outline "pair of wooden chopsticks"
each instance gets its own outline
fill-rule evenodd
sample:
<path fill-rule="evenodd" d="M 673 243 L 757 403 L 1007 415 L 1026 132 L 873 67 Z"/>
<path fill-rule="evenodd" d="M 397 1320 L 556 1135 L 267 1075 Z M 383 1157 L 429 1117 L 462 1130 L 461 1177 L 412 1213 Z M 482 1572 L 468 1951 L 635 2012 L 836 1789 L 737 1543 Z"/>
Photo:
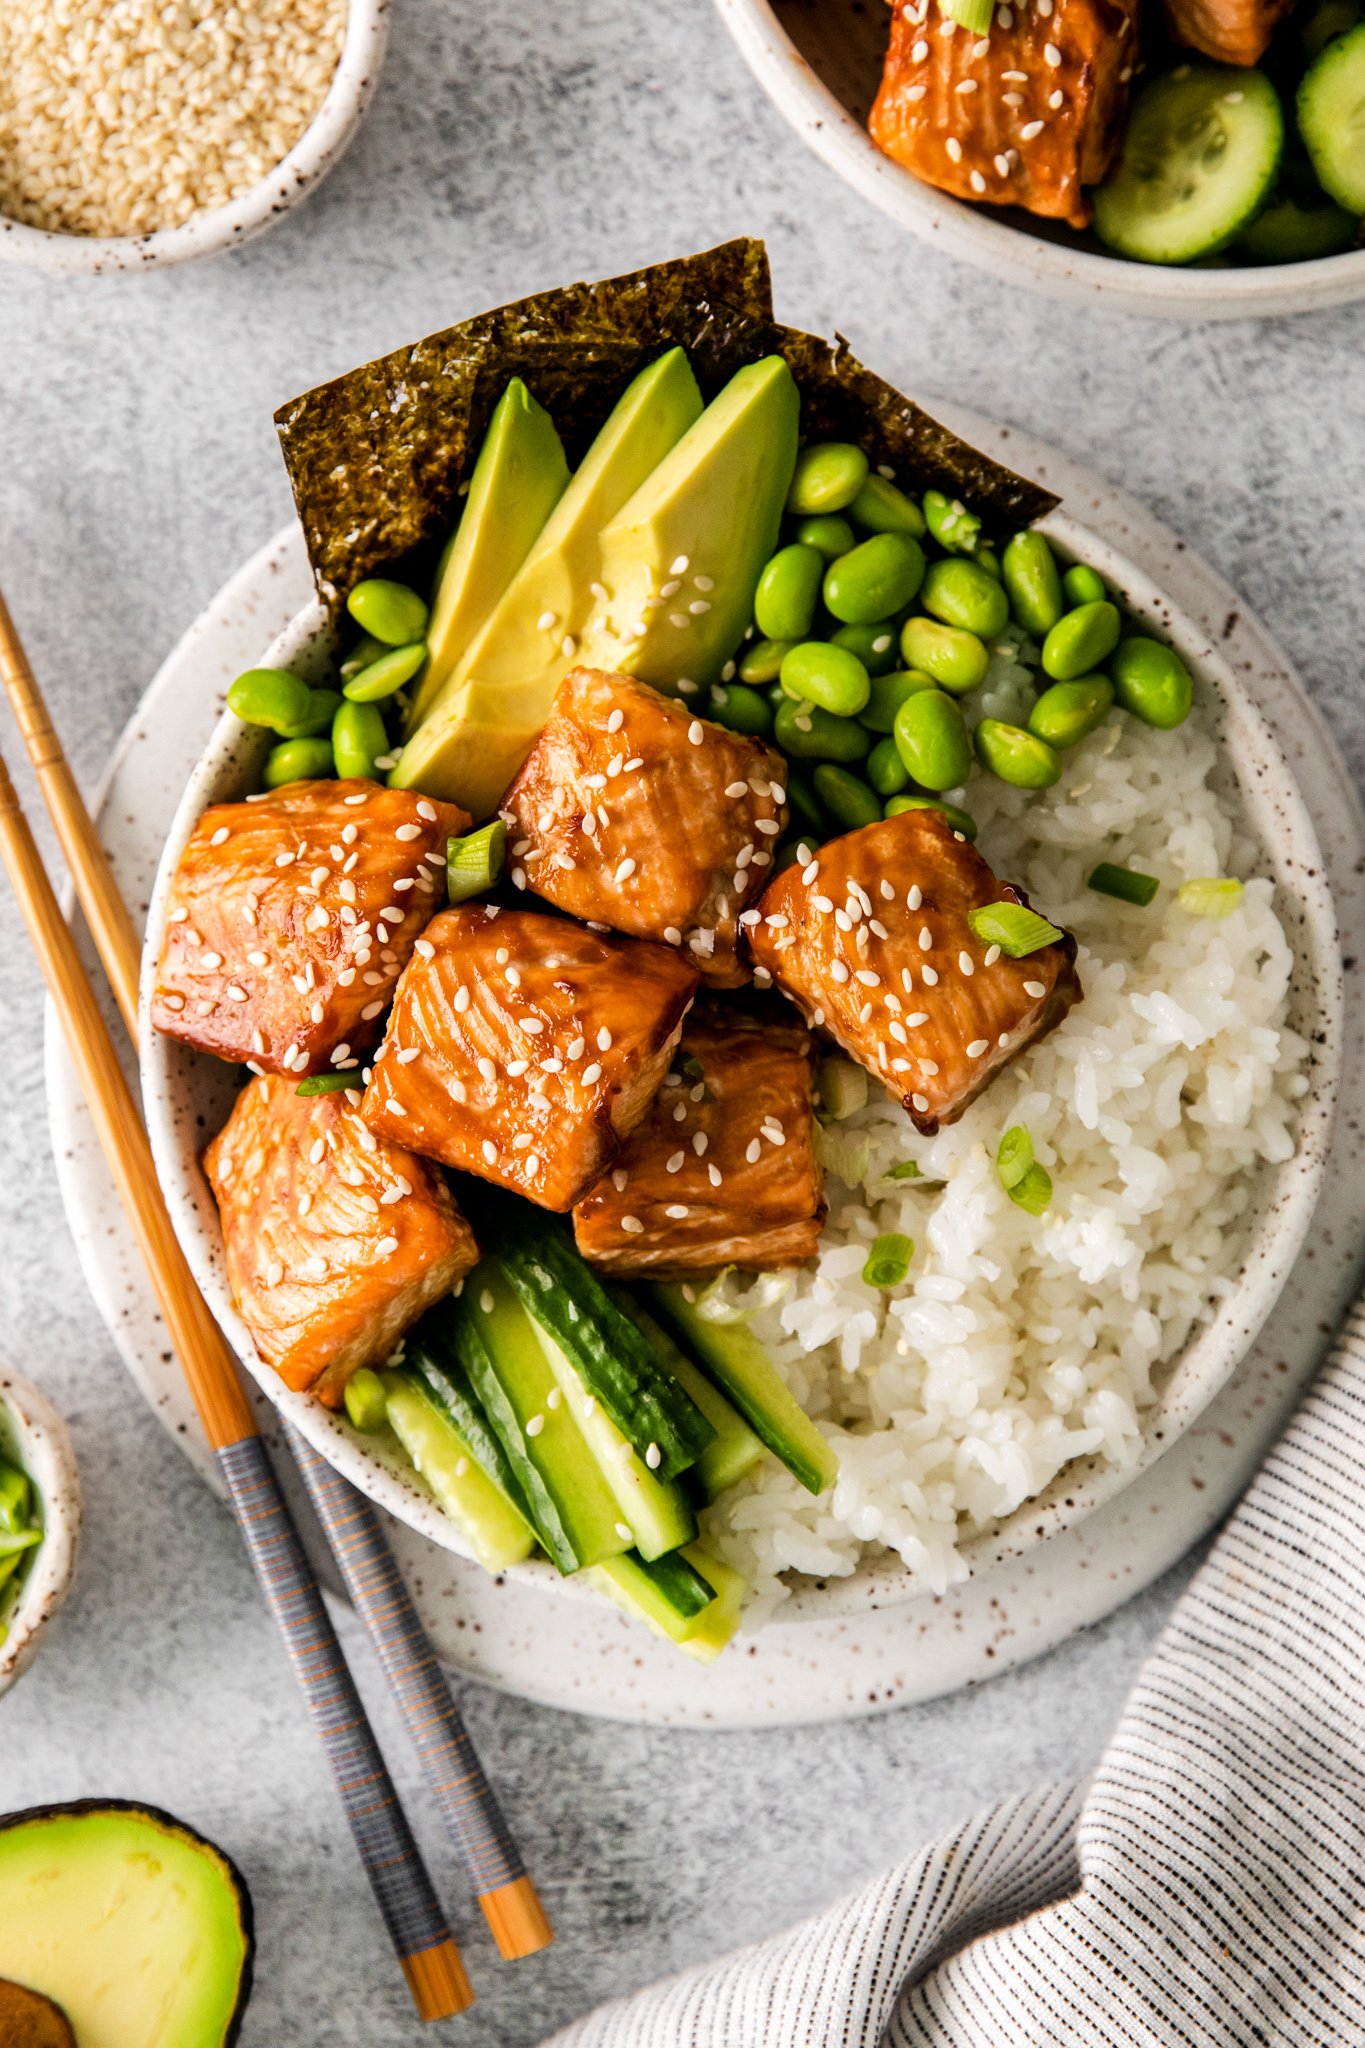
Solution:
<path fill-rule="evenodd" d="M 0 847 L 100 1139 L 251 1557 L 328 1756 L 358 1849 L 422 2019 L 446 2018 L 472 2003 L 473 1991 L 360 1700 L 241 1385 L 235 1359 L 196 1286 L 162 1200 L 145 1131 L 11 780 L 0 755 Z M 553 1937 L 537 1893 L 522 1864 L 372 1509 L 288 1426 L 288 1439 L 347 1588 L 369 1630 L 438 1803 L 470 1870 L 501 1954 L 518 1958 L 542 1949 Z M 0 594 L 0 670 L 98 952 L 129 1034 L 137 1035 L 138 938 L 48 714 L 4 599 Z"/>

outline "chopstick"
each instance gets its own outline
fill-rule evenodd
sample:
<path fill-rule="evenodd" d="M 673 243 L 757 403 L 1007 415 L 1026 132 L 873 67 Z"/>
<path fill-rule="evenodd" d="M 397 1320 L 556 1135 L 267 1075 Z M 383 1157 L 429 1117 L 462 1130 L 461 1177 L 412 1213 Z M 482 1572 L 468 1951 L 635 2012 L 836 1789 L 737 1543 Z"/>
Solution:
<path fill-rule="evenodd" d="M 538 1952 L 553 1940 L 553 1931 L 481 1765 L 374 1511 L 287 1422 L 284 1431 L 352 1603 L 365 1622 L 442 1816 L 468 1868 L 491 1932 L 504 1959 L 516 1959 Z M 77 893 L 129 1031 L 136 1043 L 139 941 L 3 599 L 0 593 L 0 669 L 76 884 Z M 131 1014 L 120 991 L 131 991 Z"/>
<path fill-rule="evenodd" d="M 259 1581 L 282 1634 L 316 1730 L 322 1739 L 360 1855 L 420 2017 L 433 2020 L 452 2016 L 472 2003 L 472 1989 L 383 1760 L 255 1423 L 231 1354 L 185 1262 L 158 1187 L 150 1147 L 109 1035 L 3 760 L 0 755 L 0 850 L 66 1038 L 107 1163 L 146 1263 L 162 1313 L 229 1495 Z M 0 640 L 13 641 L 13 626 L 0 600 Z"/>

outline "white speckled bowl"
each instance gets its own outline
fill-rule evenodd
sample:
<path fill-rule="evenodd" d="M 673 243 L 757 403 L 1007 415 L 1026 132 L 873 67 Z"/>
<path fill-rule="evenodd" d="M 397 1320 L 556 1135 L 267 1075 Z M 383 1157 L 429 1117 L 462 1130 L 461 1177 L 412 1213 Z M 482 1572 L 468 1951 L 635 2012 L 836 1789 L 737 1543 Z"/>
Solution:
<path fill-rule="evenodd" d="M 338 161 L 353 138 L 378 79 L 387 46 L 391 0 L 350 0 L 346 35 L 337 68 L 318 113 L 285 158 L 256 187 L 231 204 L 199 213 L 179 226 L 135 236 L 97 237 L 43 231 L 0 215 L 0 262 L 11 261 L 58 274 L 96 275 L 120 271 L 145 271 L 227 251 L 257 236 L 305 197 Z"/>
<path fill-rule="evenodd" d="M 1290 1020 L 1313 1046 L 1297 1155 L 1263 1174 L 1257 1216 L 1234 1292 L 1162 1376 L 1160 1399 L 1147 1414 L 1140 1457 L 1122 1472 L 1087 1459 L 1069 1466 L 1045 1492 L 969 1545 L 973 1570 L 1024 1552 L 1116 1495 L 1189 1428 L 1228 1379 L 1283 1287 L 1311 1220 L 1326 1160 L 1339 1075 L 1344 1000 L 1341 956 L 1333 905 L 1311 817 L 1265 721 L 1213 639 L 1173 606 L 1127 556 L 1060 510 L 1042 524 L 1064 552 L 1091 562 L 1134 612 L 1172 640 L 1203 684 L 1249 824 L 1263 844 L 1296 960 Z M 226 1119 L 235 1091 L 235 1070 L 143 1028 L 141 1076 L 145 1112 L 160 1178 L 181 1242 L 215 1313 L 258 1382 L 322 1455 L 369 1497 L 446 1550 L 468 1556 L 467 1546 L 402 1461 L 306 1398 L 290 1393 L 258 1358 L 229 1298 L 216 1207 L 198 1161 L 204 1145 Z M 271 738 L 224 714 L 181 802 L 164 851 L 150 905 L 143 977 L 144 1012 L 161 939 L 169 881 L 193 822 L 210 803 L 238 799 L 251 788 Z M 919 1593 L 896 1556 L 870 1557 L 848 1581 L 802 1582 L 783 1610 L 783 1621 L 892 1605 Z M 331 651 L 326 619 L 317 605 L 304 608 L 261 659 L 321 678 Z M 542 1561 L 516 1567 L 511 1576 L 573 1596 L 581 1590 Z"/>
<path fill-rule="evenodd" d="M 74 1570 L 82 1507 L 75 1457 L 62 1419 L 38 1388 L 0 1362 L 0 1421 L 42 1499 L 45 1534 L 30 1565 L 0 1649 L 0 1695 L 11 1686 L 36 1655 L 43 1631 L 65 1598 Z"/>
<path fill-rule="evenodd" d="M 1131 313 L 1196 320 L 1267 316 L 1319 310 L 1365 298 L 1365 249 L 1297 264 L 1231 267 L 1165 267 L 1127 261 L 1106 253 L 1095 238 L 1034 219 L 1021 211 L 965 204 L 925 183 L 878 150 L 864 126 L 880 77 L 889 31 L 890 12 L 882 0 L 715 0 L 722 19 L 757 81 L 792 127 L 837 175 L 912 233 L 996 277 L 1063 301 Z"/>

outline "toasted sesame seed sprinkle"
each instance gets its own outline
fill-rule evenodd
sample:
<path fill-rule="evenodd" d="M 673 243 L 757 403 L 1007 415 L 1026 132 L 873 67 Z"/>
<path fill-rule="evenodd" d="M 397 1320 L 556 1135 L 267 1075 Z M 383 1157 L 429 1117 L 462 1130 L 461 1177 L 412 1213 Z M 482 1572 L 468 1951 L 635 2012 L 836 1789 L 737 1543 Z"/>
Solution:
<path fill-rule="evenodd" d="M 632 1215 L 621 1217 L 621 1227 L 626 1233 L 634 1235 L 643 1233 L 644 1224 L 636 1217 Z"/>
<path fill-rule="evenodd" d="M 596 1083 L 601 1077 L 603 1069 L 599 1063 L 593 1062 L 583 1070 L 582 1079 L 584 1084 L 590 1086 Z"/>

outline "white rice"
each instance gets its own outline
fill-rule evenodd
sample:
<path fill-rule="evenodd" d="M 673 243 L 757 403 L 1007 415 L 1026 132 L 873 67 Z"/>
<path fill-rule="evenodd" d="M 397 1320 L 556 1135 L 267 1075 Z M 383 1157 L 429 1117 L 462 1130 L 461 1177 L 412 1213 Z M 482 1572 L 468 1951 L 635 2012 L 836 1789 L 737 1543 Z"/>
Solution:
<path fill-rule="evenodd" d="M 751 1326 L 840 1455 L 839 1482 L 817 1501 L 772 1459 L 707 1513 L 706 1539 L 752 1581 L 751 1627 L 787 1595 L 781 1572 L 847 1576 L 872 1549 L 891 1548 L 925 1589 L 941 1592 L 967 1575 L 962 1539 L 1038 1494 L 1070 1459 L 1090 1453 L 1118 1467 L 1133 1462 L 1162 1371 L 1231 1286 L 1255 1207 L 1257 1168 L 1291 1156 L 1307 1046 L 1284 1022 L 1292 958 L 1260 853 L 1215 774 L 1216 746 L 1197 718 L 1167 734 L 1116 715 L 1069 755 L 1062 783 L 1040 796 L 979 776 L 969 791 L 984 856 L 1078 939 L 1084 998 L 1059 1028 L 1003 1071 L 959 1122 L 926 1139 L 874 1081 L 868 1107 L 822 1134 L 831 1212 L 818 1259 L 780 1283 L 725 1281 L 737 1301 L 756 1288 Z M 1038 1219 L 1010 1203 L 993 1169 L 999 1136 L 1023 1122 L 1056 1188 L 1050 1210 Z M 867 1246 L 880 1232 L 904 1232 L 916 1242 L 907 1283 L 884 1295 L 861 1280 Z M 1247 882 L 1239 909 L 1224 919 L 1190 917 L 1174 900 L 1181 879 L 1222 874 Z M 1088 891 L 1084 878 L 1104 858 L 1159 876 L 1163 888 L 1147 910 Z M 1025 672 L 1004 658 L 986 688 L 1016 718 L 1030 699 Z M 887 1182 L 888 1167 L 915 1159 L 924 1180 Z"/>

